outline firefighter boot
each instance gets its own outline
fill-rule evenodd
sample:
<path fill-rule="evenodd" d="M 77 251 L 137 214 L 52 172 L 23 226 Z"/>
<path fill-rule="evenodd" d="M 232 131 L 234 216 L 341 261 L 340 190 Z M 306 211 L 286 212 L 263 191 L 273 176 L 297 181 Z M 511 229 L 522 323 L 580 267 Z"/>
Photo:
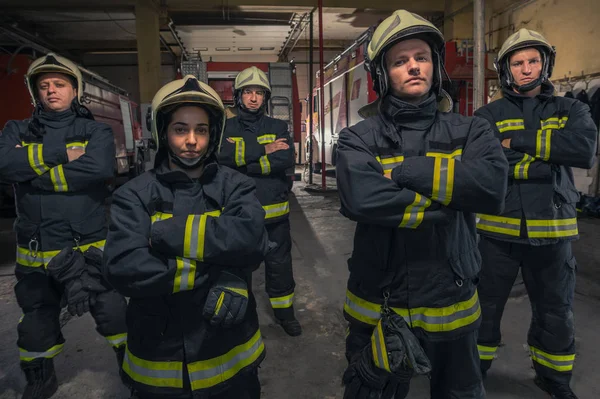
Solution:
<path fill-rule="evenodd" d="M 51 398 L 58 388 L 58 385 L 52 359 L 43 358 L 27 362 L 21 362 L 21 367 L 25 375 L 27 381 L 27 385 L 23 394 L 22 399 L 46 399 Z"/>
<path fill-rule="evenodd" d="M 541 389 L 546 392 L 550 395 L 552 399 L 579 399 L 572 390 L 568 384 L 558 383 L 547 378 L 541 377 L 536 375 L 534 381 L 537 386 Z"/>
<path fill-rule="evenodd" d="M 293 337 L 302 335 L 302 330 L 301 326 L 299 322 L 295 317 L 293 307 L 283 309 L 274 309 L 274 313 L 276 322 L 281 325 L 284 330 L 288 335 Z"/>

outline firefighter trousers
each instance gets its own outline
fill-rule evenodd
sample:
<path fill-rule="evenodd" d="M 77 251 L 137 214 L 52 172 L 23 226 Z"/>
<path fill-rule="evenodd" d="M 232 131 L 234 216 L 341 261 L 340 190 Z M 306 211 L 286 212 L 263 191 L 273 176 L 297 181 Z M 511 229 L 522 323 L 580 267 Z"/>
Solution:
<path fill-rule="evenodd" d="M 292 243 L 289 218 L 266 225 L 268 236 L 270 241 L 276 244 L 275 248 L 270 251 L 265 258 L 265 268 L 266 290 L 276 317 L 281 320 L 289 320 L 294 318 L 293 301 L 295 284 L 293 276 L 292 261 L 291 255 Z"/>
<path fill-rule="evenodd" d="M 216 393 L 210 394 L 198 391 L 192 392 L 194 393 L 187 392 L 183 394 L 174 396 L 168 396 L 163 394 L 159 395 L 152 395 L 152 394 L 136 392 L 133 398 L 138 399 L 260 399 L 261 395 L 261 387 L 258 375 L 258 371 L 254 369 L 254 371 L 246 373 L 240 376 L 236 377 L 236 382 L 227 389 Z"/>
<path fill-rule="evenodd" d="M 485 399 L 485 394 L 479 364 L 479 358 L 477 348 L 477 331 L 472 331 L 454 339 L 441 341 L 431 340 L 420 330 L 416 329 L 412 331 L 418 339 L 432 365 L 430 384 L 430 393 L 431 399 Z M 373 329 L 350 324 L 349 331 L 346 340 L 346 355 L 348 362 L 367 345 L 371 345 L 371 338 Z M 404 385 L 398 387 L 393 397 L 381 399 L 404 399 L 408 392 L 408 387 Z"/>
<path fill-rule="evenodd" d="M 574 327 L 572 305 L 575 287 L 575 274 L 576 264 L 569 241 L 562 241 L 553 245 L 535 246 L 506 242 L 482 237 L 479 246 L 482 257 L 482 271 L 480 276 L 479 295 L 482 311 L 482 322 L 479 332 L 478 345 L 482 371 L 486 371 L 490 368 L 501 340 L 501 320 L 505 306 L 520 267 L 531 305 L 532 315 L 528 335 L 528 343 L 534 368 L 538 375 L 561 384 L 569 384 L 572 373 L 575 354 Z"/>
<path fill-rule="evenodd" d="M 18 281 L 14 288 L 17 301 L 22 310 L 23 315 L 18 325 L 18 339 L 17 344 L 20 351 L 20 359 L 25 362 L 40 358 L 53 358 L 62 351 L 65 341 L 60 329 L 60 319 L 62 290 L 56 282 L 41 269 L 25 273 L 17 271 L 15 273 Z M 90 312 L 96 323 L 96 329 L 99 334 L 106 338 L 110 345 L 116 349 L 126 344 L 126 326 L 125 317 L 127 304 L 125 298 L 112 289 L 97 295 L 95 304 L 90 307 Z"/>

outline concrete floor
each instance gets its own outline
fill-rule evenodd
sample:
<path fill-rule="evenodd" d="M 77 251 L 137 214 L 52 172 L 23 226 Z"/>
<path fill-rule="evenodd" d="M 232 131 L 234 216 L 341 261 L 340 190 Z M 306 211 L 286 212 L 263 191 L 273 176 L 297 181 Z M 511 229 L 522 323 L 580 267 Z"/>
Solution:
<path fill-rule="evenodd" d="M 259 309 L 261 328 L 267 348 L 267 355 L 260 372 L 264 399 L 342 399 L 341 376 L 345 367 L 344 349 L 345 323 L 342 312 L 347 274 L 346 261 L 351 252 L 354 224 L 338 214 L 339 202 L 335 193 L 309 193 L 303 189 L 304 184 L 297 182 L 294 187 L 291 217 L 293 242 L 293 258 L 296 281 L 296 310 L 305 332 L 300 338 L 289 338 L 274 322 L 264 287 L 264 274 L 262 269 L 256 273 L 254 283 Z M 597 377 L 600 349 L 596 344 L 600 329 L 600 219 L 585 219 L 580 221 L 581 239 L 574 246 L 579 265 L 577 290 L 575 306 L 577 349 L 576 370 L 572 386 L 581 399 L 600 398 L 600 383 Z M 65 325 L 64 332 L 67 342 L 64 352 L 55 359 L 60 385 L 56 399 L 87 398 L 128 398 L 128 393 L 119 382 L 114 355 L 102 338 L 95 333 L 93 320 L 88 314 L 81 318 L 71 318 Z M 549 398 L 532 383 L 533 373 L 525 345 L 530 309 L 526 295 L 519 295 L 509 300 L 503 322 L 504 346 L 499 349 L 498 356 L 486 382 L 488 399 L 531 398 Z M 14 241 L 11 219 L 0 219 L 0 327 L 0 398 L 18 398 L 25 382 L 18 368 L 18 352 L 16 346 L 16 325 L 21 314 L 12 291 L 13 284 Z M 423 377 L 414 380 L 409 399 L 429 398 L 427 382 Z M 316 176 L 316 183 L 320 183 L 320 176 Z"/>

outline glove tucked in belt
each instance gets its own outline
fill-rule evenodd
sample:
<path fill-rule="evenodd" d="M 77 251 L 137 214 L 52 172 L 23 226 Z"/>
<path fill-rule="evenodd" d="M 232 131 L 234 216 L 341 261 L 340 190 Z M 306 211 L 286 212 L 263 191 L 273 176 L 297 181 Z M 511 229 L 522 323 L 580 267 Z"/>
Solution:
<path fill-rule="evenodd" d="M 431 370 L 431 364 L 419 343 L 402 317 L 392 311 L 384 311 L 381 318 L 372 333 L 371 341 L 350 364 L 343 377 L 343 382 L 346 387 L 344 399 L 379 399 L 404 398 L 408 393 L 410 379 L 415 374 L 428 374 Z"/>
<path fill-rule="evenodd" d="M 248 287 L 246 282 L 242 279 L 228 272 L 221 272 L 217 281 L 208 294 L 203 311 L 203 315 L 205 319 L 209 320 L 212 326 L 218 326 L 224 328 L 228 328 L 234 325 L 241 323 L 244 319 L 248 303 Z"/>
<path fill-rule="evenodd" d="M 92 246 L 84 253 L 78 250 L 67 247 L 49 261 L 47 268 L 50 275 L 63 289 L 67 304 L 67 309 L 72 316 L 80 316 L 89 311 L 90 307 L 94 305 L 96 293 L 104 292 L 108 289 L 102 282 L 101 270 L 102 260 L 102 251 Z"/>

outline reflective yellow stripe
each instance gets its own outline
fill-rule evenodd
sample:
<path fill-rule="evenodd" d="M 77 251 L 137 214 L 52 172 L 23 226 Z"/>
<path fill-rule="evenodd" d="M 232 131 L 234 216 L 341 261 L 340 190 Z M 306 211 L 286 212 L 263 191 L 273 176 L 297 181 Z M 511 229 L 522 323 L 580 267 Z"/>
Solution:
<path fill-rule="evenodd" d="M 123 363 L 123 371 L 132 379 L 137 382 L 147 385 L 157 387 L 183 388 L 183 362 L 160 362 L 144 360 L 133 355 L 127 347 Z"/>
<path fill-rule="evenodd" d="M 240 167 L 246 164 L 245 159 L 245 143 L 243 138 L 241 137 L 230 137 L 229 139 L 233 140 L 235 143 L 235 161 L 237 166 Z"/>
<path fill-rule="evenodd" d="M 39 175 L 46 173 L 50 168 L 44 163 L 43 154 L 43 144 L 28 144 L 26 146 L 28 154 L 28 159 L 30 167 Z"/>
<path fill-rule="evenodd" d="M 536 159 L 528 154 L 524 154 L 523 159 L 516 164 L 514 170 L 514 178 L 517 179 L 523 180 L 528 179 L 528 170 L 531 163 Z"/>
<path fill-rule="evenodd" d="M 383 169 L 384 169 L 384 173 L 388 173 L 392 171 L 395 167 L 400 165 L 404 160 L 404 156 L 400 155 L 398 156 L 378 156 L 376 157 L 377 161 L 381 164 Z"/>
<path fill-rule="evenodd" d="M 518 237 L 520 233 L 521 220 L 517 218 L 512 218 L 499 216 L 495 216 L 482 214 L 476 214 L 479 219 L 476 226 L 480 230 L 487 231 L 510 236 Z"/>
<path fill-rule="evenodd" d="M 404 213 L 403 218 L 399 226 L 401 228 L 409 228 L 416 229 L 421 223 L 423 221 L 425 209 L 431 205 L 431 200 L 415 192 L 415 199 L 411 205 L 407 206 Z"/>
<path fill-rule="evenodd" d="M 293 301 L 294 293 L 290 293 L 292 294 L 286 296 L 273 298 L 270 298 L 270 301 L 272 308 L 277 309 L 289 308 L 293 305 Z"/>
<path fill-rule="evenodd" d="M 110 336 L 105 337 L 106 340 L 114 347 L 119 347 L 125 344 L 126 344 L 127 338 L 127 333 L 120 333 L 122 334 L 118 334 Z"/>
<path fill-rule="evenodd" d="M 439 308 L 430 308 L 424 307 L 408 309 L 400 308 L 390 308 L 395 312 L 404 318 L 409 326 L 422 329 L 429 332 L 446 332 L 455 330 L 469 325 L 477 321 L 481 314 L 481 310 L 478 298 L 477 292 L 470 299 L 450 306 Z M 380 318 L 380 311 L 381 305 L 367 301 L 353 294 L 348 289 L 344 307 L 344 311 L 352 317 L 366 324 L 376 325 Z"/>
<path fill-rule="evenodd" d="M 451 202 L 452 198 L 454 179 L 455 159 L 449 158 L 435 157 L 434 163 L 433 184 L 433 189 L 431 199 L 441 203 L 447 205 Z"/>
<path fill-rule="evenodd" d="M 536 157 L 545 161 L 549 160 L 550 156 L 551 142 L 551 136 L 552 130 L 538 130 L 536 140 Z"/>
<path fill-rule="evenodd" d="M 552 369 L 561 372 L 567 372 L 572 371 L 574 363 L 575 358 L 575 354 L 559 355 L 553 355 L 545 352 L 539 349 L 534 347 L 530 347 L 530 351 L 532 360 L 537 363 L 541 365 Z"/>
<path fill-rule="evenodd" d="M 41 267 L 46 265 L 52 258 L 60 253 L 61 250 L 43 251 L 32 252 L 27 248 L 21 247 L 17 247 L 16 256 L 16 263 L 21 266 L 32 267 Z M 78 248 L 83 252 L 93 246 L 99 249 L 103 250 L 107 240 L 100 240 L 92 243 L 80 245 Z M 77 249 L 77 247 L 73 247 L 73 249 Z"/>
<path fill-rule="evenodd" d="M 196 261 L 192 259 L 188 259 L 179 257 L 176 257 L 176 262 L 177 268 L 174 281 L 173 289 L 173 293 L 190 290 L 194 289 L 195 281 L 196 266 Z"/>
<path fill-rule="evenodd" d="M 567 116 L 560 118 L 556 117 L 552 117 L 541 121 L 541 129 L 562 129 L 565 127 L 568 120 L 568 116 Z"/>
<path fill-rule="evenodd" d="M 89 142 L 87 141 L 83 142 L 71 142 L 66 144 L 66 147 L 67 149 L 72 148 L 81 147 L 85 149 L 87 146 Z"/>
<path fill-rule="evenodd" d="M 153 224 L 156 222 L 169 219 L 173 217 L 173 214 L 171 213 L 156 212 L 152 215 L 151 216 L 151 223 Z"/>
<path fill-rule="evenodd" d="M 221 309 L 225 296 L 225 292 L 221 292 L 221 293 L 217 301 L 214 312 L 214 315 L 218 315 L 220 309 Z"/>
<path fill-rule="evenodd" d="M 227 287 L 227 290 L 231 291 L 243 296 L 248 297 L 248 291 L 244 289 L 233 288 L 231 287 Z"/>
<path fill-rule="evenodd" d="M 508 120 L 504 120 L 496 122 L 496 125 L 500 133 L 505 133 L 503 132 L 509 131 L 524 130 L 525 128 L 525 124 L 523 119 L 506 119 Z"/>
<path fill-rule="evenodd" d="M 204 257 L 204 242 L 207 216 L 203 214 L 204 215 L 190 215 L 187 217 L 184 240 L 183 257 L 190 259 L 195 259 L 203 261 Z"/>
<path fill-rule="evenodd" d="M 568 219 L 544 220 L 526 220 L 528 236 L 531 238 L 557 238 L 574 236 L 578 235 L 577 218 L 570 218 Z"/>
<path fill-rule="evenodd" d="M 271 173 L 271 167 L 270 162 L 267 155 L 263 155 L 265 156 L 261 156 L 259 160 L 261 168 L 261 172 L 263 175 L 267 175 Z"/>
<path fill-rule="evenodd" d="M 289 202 L 285 201 L 287 202 L 275 204 L 263 206 L 263 209 L 265 210 L 266 216 L 265 214 L 265 219 L 269 219 L 279 217 L 288 214 L 290 210 L 289 207 Z"/>
<path fill-rule="evenodd" d="M 50 170 L 50 174 L 51 180 L 53 184 L 55 192 L 68 192 L 68 185 L 64 174 L 63 165 L 59 165 L 51 169 Z"/>
<path fill-rule="evenodd" d="M 388 351 L 386 347 L 383 331 L 382 321 L 380 319 L 375 328 L 371 337 L 371 344 L 373 356 L 373 360 L 376 367 L 391 372 L 389 364 L 388 355 Z"/>
<path fill-rule="evenodd" d="M 495 358 L 495 354 L 498 348 L 497 346 L 495 347 L 485 346 L 481 345 L 477 345 L 479 353 L 479 356 L 481 360 L 492 360 Z"/>
<path fill-rule="evenodd" d="M 447 158 L 456 159 L 460 160 L 462 155 L 463 149 L 459 148 L 454 150 L 450 153 L 431 151 L 426 152 L 426 156 L 434 157 Z"/>
<path fill-rule="evenodd" d="M 63 350 L 64 344 L 60 344 L 52 347 L 47 350 L 42 352 L 38 352 L 28 351 L 22 348 L 19 348 L 20 354 L 20 360 L 26 362 L 41 358 L 52 358 L 59 354 Z"/>
<path fill-rule="evenodd" d="M 240 371 L 256 362 L 264 351 L 264 345 L 259 329 L 253 337 L 245 343 L 237 346 L 224 355 L 211 359 L 188 364 L 188 369 L 192 390 L 196 390 L 208 388 L 215 386 L 232 378 Z"/>
<path fill-rule="evenodd" d="M 258 137 L 257 138 L 258 143 L 261 144 L 269 144 L 275 141 L 276 139 L 276 135 L 274 134 L 266 134 Z"/>

